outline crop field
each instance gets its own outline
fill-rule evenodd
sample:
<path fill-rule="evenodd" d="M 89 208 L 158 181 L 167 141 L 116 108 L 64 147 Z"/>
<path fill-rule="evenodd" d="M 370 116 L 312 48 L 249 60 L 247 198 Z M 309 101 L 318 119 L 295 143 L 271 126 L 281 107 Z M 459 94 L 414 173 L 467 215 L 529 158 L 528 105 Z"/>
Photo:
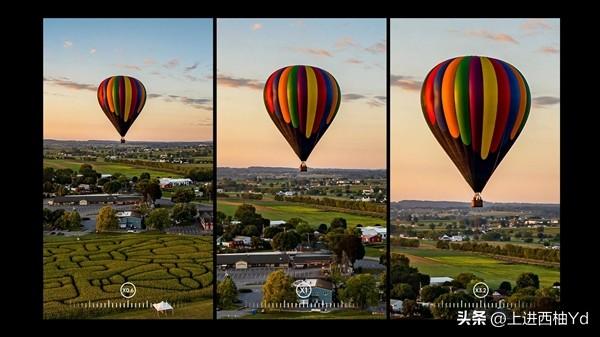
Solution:
<path fill-rule="evenodd" d="M 63 318 L 94 318 L 108 315 L 112 318 L 126 318 L 153 314 L 152 303 L 167 301 L 174 306 L 174 318 L 212 318 L 212 306 L 206 304 L 211 300 L 213 279 L 212 258 L 212 237 L 158 234 L 91 234 L 80 237 L 45 237 L 43 249 L 44 279 L 44 319 Z M 133 282 L 136 287 L 136 295 L 129 300 L 125 300 L 120 293 L 120 287 L 125 282 Z M 128 301 L 129 308 L 124 308 Z M 198 302 L 205 304 L 192 305 Z"/>
<path fill-rule="evenodd" d="M 139 177 L 141 173 L 146 172 L 150 174 L 152 178 L 161 177 L 175 177 L 173 178 L 181 177 L 181 174 L 179 174 L 167 171 L 161 171 L 160 169 L 140 167 L 121 163 L 106 162 L 100 161 L 82 161 L 74 160 L 52 159 L 44 159 L 43 163 L 44 167 L 51 167 L 55 169 L 62 169 L 69 168 L 75 171 L 77 171 L 82 164 L 86 163 L 91 165 L 98 172 L 102 174 L 111 174 L 120 173 L 128 177 L 138 176 Z"/>
<path fill-rule="evenodd" d="M 300 218 L 306 221 L 311 225 L 316 227 L 322 223 L 329 224 L 334 218 L 339 217 L 346 219 L 349 227 L 353 227 L 360 223 L 364 226 L 379 224 L 385 227 L 385 220 L 382 218 L 352 214 L 341 211 L 333 211 L 317 208 L 310 205 L 291 202 L 268 200 L 244 200 L 237 198 L 219 198 L 217 201 L 217 209 L 227 215 L 233 216 L 237 208 L 244 203 L 252 204 L 256 207 L 256 211 L 264 217 L 273 220 L 288 220 L 291 218 Z"/>

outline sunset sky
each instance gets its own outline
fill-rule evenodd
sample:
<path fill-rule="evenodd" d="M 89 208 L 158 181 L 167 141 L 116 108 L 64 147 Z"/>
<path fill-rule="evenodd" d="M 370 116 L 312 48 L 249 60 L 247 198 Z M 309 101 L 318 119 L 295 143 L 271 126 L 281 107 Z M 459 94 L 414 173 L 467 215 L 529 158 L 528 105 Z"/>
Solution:
<path fill-rule="evenodd" d="M 79 140 L 99 139 L 119 141 L 120 136 L 101 110 L 96 95 L 97 87 L 102 80 L 113 75 L 126 75 L 135 77 L 145 85 L 148 96 L 144 109 L 127 134 L 126 140 L 191 141 L 212 140 L 212 19 L 44 19 L 44 138 Z"/>
<path fill-rule="evenodd" d="M 419 95 L 422 82 L 429 70 L 442 61 L 456 56 L 469 55 L 489 56 L 503 60 L 517 67 L 527 80 L 531 89 L 532 107 L 527 123 L 521 135 L 495 172 L 483 191 L 482 196 L 487 201 L 545 202 L 559 202 L 560 158 L 560 102 L 559 89 L 560 57 L 559 19 L 543 20 L 401 19 L 391 19 L 391 72 L 392 76 L 391 101 L 391 194 L 394 201 L 408 199 L 470 201 L 473 192 L 431 133 L 422 114 Z"/>
<path fill-rule="evenodd" d="M 263 103 L 263 85 L 270 74 L 281 67 L 298 64 L 312 65 L 328 71 L 337 79 L 343 94 L 339 111 L 331 126 L 315 148 L 307 162 L 308 167 L 353 168 L 385 168 L 386 164 L 386 71 L 386 20 L 336 19 L 256 19 L 246 20 L 220 19 L 217 26 L 218 44 L 217 147 L 218 165 L 234 167 L 261 166 L 297 167 L 301 162 L 270 119 Z"/>

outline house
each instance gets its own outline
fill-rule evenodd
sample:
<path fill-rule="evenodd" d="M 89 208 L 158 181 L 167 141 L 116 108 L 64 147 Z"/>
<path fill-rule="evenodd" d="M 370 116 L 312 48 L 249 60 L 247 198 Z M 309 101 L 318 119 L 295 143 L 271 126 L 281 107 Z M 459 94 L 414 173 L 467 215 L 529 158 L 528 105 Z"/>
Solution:
<path fill-rule="evenodd" d="M 454 279 L 450 277 L 430 277 L 430 281 L 429 285 L 433 286 L 436 285 L 442 285 L 447 282 L 452 282 Z"/>
<path fill-rule="evenodd" d="M 116 217 L 117 217 L 120 229 L 129 229 L 142 230 L 142 219 L 140 215 L 134 212 L 130 211 L 121 211 L 116 213 Z"/>
<path fill-rule="evenodd" d="M 366 202 L 370 202 L 377 201 L 375 200 L 377 199 L 366 196 L 363 196 L 361 199 L 361 201 Z"/>
<path fill-rule="evenodd" d="M 451 237 L 450 240 L 451 241 L 455 242 L 459 242 L 463 241 L 463 236 L 461 235 L 455 235 Z"/>
<path fill-rule="evenodd" d="M 360 227 L 361 232 L 361 236 L 370 236 L 379 234 L 380 235 L 382 240 L 386 240 L 387 238 L 387 228 L 382 226 L 369 226 L 365 227 Z"/>
<path fill-rule="evenodd" d="M 373 234 L 369 234 L 363 235 L 361 237 L 361 241 L 366 244 L 371 244 L 380 243 L 383 241 L 381 235 L 377 233 Z"/>
<path fill-rule="evenodd" d="M 309 284 L 311 288 L 310 297 L 301 300 L 301 303 L 306 304 L 310 304 L 314 303 L 323 305 L 324 304 L 329 304 L 333 303 L 333 284 L 329 281 L 321 279 L 306 279 L 302 280 L 298 280 L 294 282 L 295 286 L 301 282 L 305 282 Z"/>
<path fill-rule="evenodd" d="M 217 265 L 227 268 L 241 268 L 266 267 L 292 267 L 296 268 L 315 267 L 321 267 L 330 265 L 334 259 L 334 255 L 326 253 L 306 253 L 292 252 L 270 251 L 264 252 L 255 252 L 237 253 L 217 254 Z"/>
<path fill-rule="evenodd" d="M 269 224 L 270 227 L 276 227 L 287 224 L 286 223 L 286 221 L 282 220 L 271 220 Z"/>
<path fill-rule="evenodd" d="M 224 193 L 224 189 L 222 188 L 217 188 L 216 192 L 219 193 Z"/>
<path fill-rule="evenodd" d="M 439 240 L 444 241 L 451 241 L 451 237 L 445 234 L 443 236 L 439 237 Z"/>

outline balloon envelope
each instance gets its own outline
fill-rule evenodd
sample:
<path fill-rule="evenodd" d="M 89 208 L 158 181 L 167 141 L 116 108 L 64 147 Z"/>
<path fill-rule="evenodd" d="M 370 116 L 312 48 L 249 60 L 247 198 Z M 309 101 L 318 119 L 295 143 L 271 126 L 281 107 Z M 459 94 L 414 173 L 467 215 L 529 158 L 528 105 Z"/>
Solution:
<path fill-rule="evenodd" d="M 521 133 L 529 114 L 531 103 L 529 86 L 521 73 L 513 66 L 503 61 L 487 57 L 473 56 L 465 56 L 450 59 L 438 64 L 428 73 L 423 84 L 421 94 L 421 103 L 424 116 L 432 133 L 459 170 L 474 192 L 480 193 L 492 174 Z"/>
<path fill-rule="evenodd" d="M 331 124 L 336 115 L 340 105 L 341 95 L 339 86 L 335 78 L 328 72 L 317 67 L 301 65 L 295 65 L 281 68 L 270 75 L 264 87 L 264 102 L 269 115 L 278 129 L 290 145 L 301 161 L 306 161 L 315 146 Z"/>
<path fill-rule="evenodd" d="M 138 80 L 132 77 L 126 76 L 113 76 L 106 79 L 100 83 L 97 93 L 98 101 L 103 111 L 120 135 L 124 137 L 143 109 L 146 99 L 146 90 L 143 84 Z"/>

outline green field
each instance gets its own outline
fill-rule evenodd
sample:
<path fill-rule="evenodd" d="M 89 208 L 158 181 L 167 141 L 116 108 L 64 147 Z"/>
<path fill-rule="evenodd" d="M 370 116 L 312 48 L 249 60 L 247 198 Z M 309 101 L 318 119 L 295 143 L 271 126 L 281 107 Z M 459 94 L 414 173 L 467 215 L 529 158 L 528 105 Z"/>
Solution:
<path fill-rule="evenodd" d="M 154 309 L 128 311 L 120 313 L 115 313 L 97 317 L 99 319 L 175 319 L 186 319 L 190 318 L 203 319 L 212 319 L 212 309 L 213 303 L 212 299 L 207 299 L 188 303 L 182 303 L 179 307 L 175 307 L 173 313 L 170 312 L 166 315 L 162 314 L 158 315 Z"/>
<path fill-rule="evenodd" d="M 85 163 L 92 165 L 93 169 L 102 174 L 111 174 L 120 173 L 125 175 L 128 177 L 137 176 L 139 177 L 141 173 L 148 172 L 152 178 L 163 177 L 181 177 L 181 174 L 174 173 L 153 168 L 138 167 L 121 163 L 117 163 L 98 161 L 93 161 L 89 162 L 73 160 L 53 159 L 44 159 L 43 163 L 44 167 L 51 167 L 57 169 L 62 169 L 69 168 L 75 171 L 77 171 L 82 164 Z"/>
<path fill-rule="evenodd" d="M 541 266 L 516 263 L 512 263 L 495 259 L 478 253 L 438 249 L 432 246 L 426 245 L 422 247 L 417 248 L 393 247 L 391 252 L 405 254 L 410 260 L 411 266 L 417 267 L 420 272 L 427 274 L 432 277 L 439 277 L 446 276 L 454 278 L 460 273 L 467 272 L 472 273 L 484 279 L 491 289 L 497 288 L 502 281 L 509 281 L 514 286 L 516 280 L 521 273 L 530 272 L 537 274 L 539 276 L 541 286 L 550 286 L 555 282 L 560 280 L 560 270 Z"/>
<path fill-rule="evenodd" d="M 365 256 L 366 256 L 374 257 L 379 258 L 383 253 L 384 255 L 387 249 L 385 243 L 381 244 L 365 245 Z"/>
<path fill-rule="evenodd" d="M 239 318 L 244 319 L 255 319 L 259 320 L 264 319 L 308 319 L 312 320 L 317 319 L 317 320 L 338 319 L 385 319 L 385 315 L 382 314 L 378 315 L 374 315 L 370 312 L 366 311 L 352 310 L 338 310 L 340 311 L 335 311 L 323 313 L 317 312 L 278 312 L 258 313 L 255 315 L 246 315 Z"/>
<path fill-rule="evenodd" d="M 45 237 L 43 249 L 44 277 L 44 319 L 63 318 L 94 318 L 109 315 L 113 318 L 141 317 L 147 315 L 151 308 L 137 309 L 114 308 L 127 302 L 121 295 L 119 290 L 122 283 L 131 282 L 135 284 L 137 291 L 134 297 L 129 301 L 133 305 L 141 306 L 147 303 L 152 304 L 163 300 L 168 301 L 175 307 L 175 318 L 212 318 L 212 306 L 205 304 L 211 301 L 213 280 L 212 257 L 212 236 L 191 236 L 144 233 L 142 234 L 92 234 L 80 237 Z M 81 307 L 92 304 L 95 308 Z M 198 306 L 188 306 L 197 302 Z"/>
<path fill-rule="evenodd" d="M 221 198 L 217 200 L 217 209 L 227 215 L 233 216 L 237 208 L 244 203 L 252 204 L 256 207 L 256 211 L 264 217 L 273 220 L 287 220 L 294 217 L 303 219 L 316 228 L 319 224 L 324 223 L 329 224 L 334 218 L 339 217 L 345 218 L 350 228 L 359 224 L 365 226 L 378 224 L 385 225 L 385 219 L 347 213 L 340 211 L 333 211 L 316 208 L 309 205 L 282 201 L 260 200 L 244 200 L 237 198 Z"/>

